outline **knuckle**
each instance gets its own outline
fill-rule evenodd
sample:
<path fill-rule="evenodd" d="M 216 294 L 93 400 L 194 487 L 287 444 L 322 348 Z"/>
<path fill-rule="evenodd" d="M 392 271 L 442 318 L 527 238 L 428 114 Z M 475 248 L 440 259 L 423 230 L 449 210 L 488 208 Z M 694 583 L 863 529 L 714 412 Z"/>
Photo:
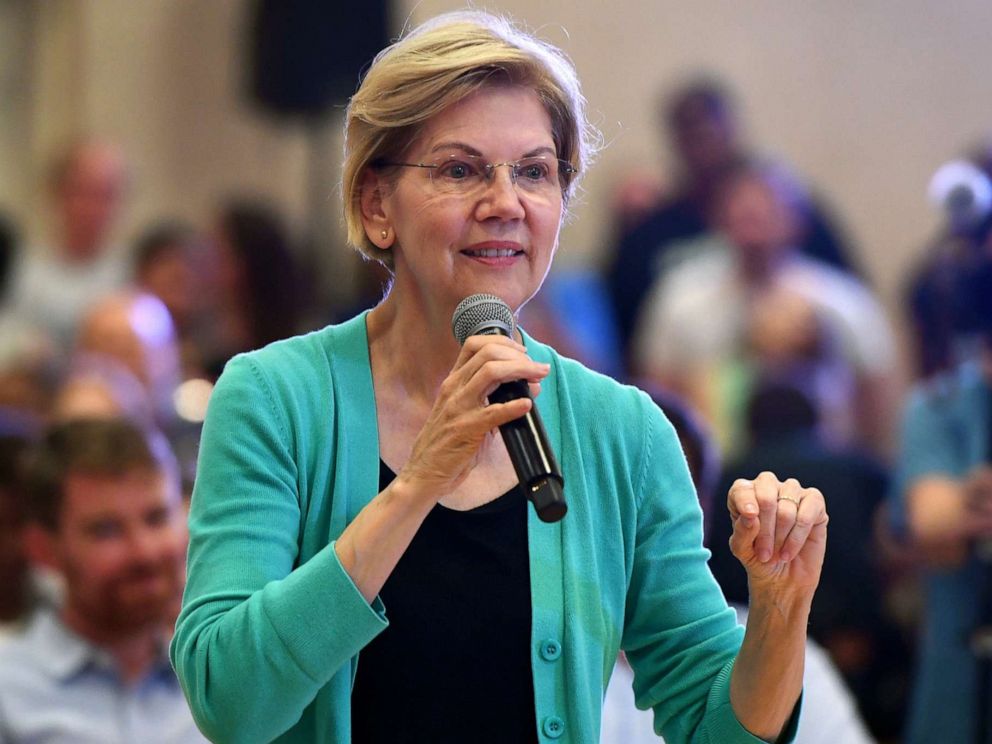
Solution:
<path fill-rule="evenodd" d="M 778 501 L 776 492 L 764 491 L 759 491 L 755 496 L 760 508 L 764 508 L 765 510 L 769 510 L 777 508 Z"/>
<path fill-rule="evenodd" d="M 442 382 L 439 389 L 440 393 L 440 397 L 444 398 L 451 396 L 459 384 L 453 376 L 447 376 Z"/>
<path fill-rule="evenodd" d="M 485 381 L 491 383 L 502 381 L 503 370 L 504 366 L 498 359 L 488 359 L 482 366 L 479 371 Z"/>
<path fill-rule="evenodd" d="M 475 356 L 484 361 L 494 358 L 496 351 L 495 347 L 491 344 L 486 344 L 478 349 Z"/>
<path fill-rule="evenodd" d="M 743 491 L 748 491 L 753 490 L 754 486 L 753 481 L 743 478 L 737 478 L 731 486 L 728 493 L 732 495 L 732 494 Z"/>

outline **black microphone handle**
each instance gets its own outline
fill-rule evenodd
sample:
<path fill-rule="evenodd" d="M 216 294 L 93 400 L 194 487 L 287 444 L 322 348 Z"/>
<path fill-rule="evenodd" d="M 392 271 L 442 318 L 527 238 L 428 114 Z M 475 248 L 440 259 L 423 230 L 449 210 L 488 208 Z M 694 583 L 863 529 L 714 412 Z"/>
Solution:
<path fill-rule="evenodd" d="M 536 407 L 532 407 L 525 415 L 499 427 L 522 489 L 533 504 L 540 520 L 548 523 L 560 520 L 568 510 L 563 491 L 563 478 Z M 503 403 L 520 398 L 531 398 L 528 383 L 522 379 L 501 384 L 489 397 L 490 403 Z"/>

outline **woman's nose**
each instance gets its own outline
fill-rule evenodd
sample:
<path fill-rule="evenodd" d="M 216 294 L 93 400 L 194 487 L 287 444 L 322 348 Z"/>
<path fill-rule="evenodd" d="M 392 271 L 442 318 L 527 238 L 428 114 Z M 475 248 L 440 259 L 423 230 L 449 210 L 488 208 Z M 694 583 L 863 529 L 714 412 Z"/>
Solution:
<path fill-rule="evenodd" d="M 493 165 L 485 190 L 480 199 L 480 207 L 485 217 L 499 217 L 503 219 L 521 219 L 524 215 L 524 207 L 513 176 L 513 165 L 509 163 Z"/>

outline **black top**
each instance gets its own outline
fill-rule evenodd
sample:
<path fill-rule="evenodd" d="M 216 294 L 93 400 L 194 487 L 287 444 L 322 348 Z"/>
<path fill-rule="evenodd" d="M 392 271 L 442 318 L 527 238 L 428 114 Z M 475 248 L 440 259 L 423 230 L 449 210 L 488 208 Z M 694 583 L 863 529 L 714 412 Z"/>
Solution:
<path fill-rule="evenodd" d="M 421 742 L 525 743 L 538 741 L 531 666 L 531 606 L 526 499 L 516 487 L 497 499 L 469 511 L 454 511 L 438 505 L 430 512 L 380 592 L 390 625 L 360 652 L 352 699 L 352 741 L 358 744 Z M 380 488 L 385 488 L 395 477 L 385 464 L 380 465 Z"/>

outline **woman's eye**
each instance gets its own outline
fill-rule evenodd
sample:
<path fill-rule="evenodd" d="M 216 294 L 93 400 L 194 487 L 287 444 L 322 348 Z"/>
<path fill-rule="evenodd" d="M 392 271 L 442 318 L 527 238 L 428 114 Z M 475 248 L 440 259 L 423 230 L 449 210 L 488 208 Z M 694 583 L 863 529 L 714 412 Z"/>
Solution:
<path fill-rule="evenodd" d="M 533 181 L 541 181 L 547 179 L 548 175 L 548 168 L 546 164 L 541 162 L 523 164 L 519 167 L 518 176 Z"/>
<path fill-rule="evenodd" d="M 470 164 L 460 161 L 453 161 L 445 164 L 439 167 L 439 172 L 442 177 L 454 180 L 462 180 L 470 177 L 474 174 L 475 170 Z"/>

